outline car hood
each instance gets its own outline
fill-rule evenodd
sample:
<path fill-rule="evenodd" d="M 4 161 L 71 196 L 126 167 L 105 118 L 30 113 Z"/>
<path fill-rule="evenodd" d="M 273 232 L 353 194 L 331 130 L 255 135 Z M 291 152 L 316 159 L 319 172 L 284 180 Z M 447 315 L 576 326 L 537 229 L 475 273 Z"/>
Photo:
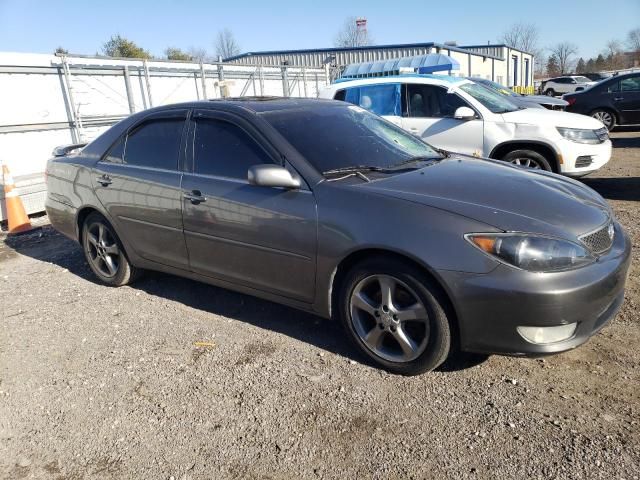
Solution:
<path fill-rule="evenodd" d="M 602 128 L 602 123 L 591 117 L 583 115 L 560 111 L 555 111 L 544 109 L 524 109 L 502 114 L 505 122 L 533 125 L 547 127 L 549 126 L 596 130 Z"/>
<path fill-rule="evenodd" d="M 577 181 L 551 173 L 531 170 L 496 161 L 463 156 L 453 156 L 421 169 L 380 179 L 355 187 L 444 210 L 467 217 L 505 231 L 529 232 L 573 239 L 603 225 L 611 216 L 610 208 L 604 199 L 594 191 Z"/>
<path fill-rule="evenodd" d="M 527 96 L 520 97 L 524 100 L 529 101 L 541 104 L 554 105 L 563 106 L 567 106 L 568 102 L 564 100 L 558 98 L 542 95 L 527 95 Z"/>

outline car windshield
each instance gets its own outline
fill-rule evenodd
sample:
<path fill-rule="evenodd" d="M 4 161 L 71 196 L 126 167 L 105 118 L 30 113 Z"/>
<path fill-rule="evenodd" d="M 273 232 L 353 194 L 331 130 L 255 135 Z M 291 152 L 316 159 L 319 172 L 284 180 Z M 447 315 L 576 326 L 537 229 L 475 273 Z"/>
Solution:
<path fill-rule="evenodd" d="M 321 104 L 312 108 L 288 109 L 262 113 L 263 117 L 320 172 L 368 166 L 374 169 L 387 169 L 407 164 L 414 159 L 418 161 L 444 158 L 438 151 L 421 140 L 389 122 L 357 106 L 351 105 Z"/>
<path fill-rule="evenodd" d="M 465 83 L 459 86 L 459 89 L 471 96 L 489 110 L 494 113 L 504 113 L 519 110 L 520 108 L 503 95 L 495 92 L 491 89 L 475 83 Z"/>
<path fill-rule="evenodd" d="M 512 90 L 496 82 L 488 80 L 483 80 L 479 81 L 473 80 L 473 81 L 491 89 L 503 95 L 508 96 L 513 96 L 517 97 L 519 95 Z"/>

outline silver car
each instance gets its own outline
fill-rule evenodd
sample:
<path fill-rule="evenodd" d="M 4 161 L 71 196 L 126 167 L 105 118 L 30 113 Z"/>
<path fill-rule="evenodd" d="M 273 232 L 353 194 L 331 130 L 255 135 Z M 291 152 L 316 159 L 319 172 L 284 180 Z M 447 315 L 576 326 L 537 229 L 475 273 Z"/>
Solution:
<path fill-rule="evenodd" d="M 415 374 L 437 368 L 452 350 L 519 355 L 539 355 L 563 351 L 578 346 L 607 324 L 621 306 L 630 258 L 630 241 L 601 196 L 578 182 L 546 172 L 524 169 L 502 162 L 451 154 L 434 148 L 392 124 L 356 106 L 337 101 L 255 98 L 180 104 L 152 109 L 128 117 L 78 152 L 75 146 L 59 149 L 47 168 L 48 193 L 46 206 L 52 226 L 81 244 L 90 268 L 104 284 L 119 286 L 132 282 L 144 268 L 168 272 L 268 299 L 341 321 L 347 335 L 367 358 L 394 373 Z"/>

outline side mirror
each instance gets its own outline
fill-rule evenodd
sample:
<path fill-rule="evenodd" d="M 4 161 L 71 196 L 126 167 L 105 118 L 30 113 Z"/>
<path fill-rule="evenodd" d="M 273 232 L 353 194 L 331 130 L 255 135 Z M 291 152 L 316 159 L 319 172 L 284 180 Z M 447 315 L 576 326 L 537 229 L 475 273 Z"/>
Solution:
<path fill-rule="evenodd" d="M 286 169 L 284 167 L 272 164 L 261 164 L 250 167 L 248 171 L 248 180 L 250 184 L 254 185 L 270 187 L 278 187 L 290 189 L 295 189 L 300 188 L 301 184 L 299 179 L 293 177 L 290 172 Z"/>
<path fill-rule="evenodd" d="M 475 119 L 476 115 L 475 112 L 471 108 L 463 106 L 456 109 L 454 114 L 454 118 L 456 119 L 465 120 L 470 120 Z"/>

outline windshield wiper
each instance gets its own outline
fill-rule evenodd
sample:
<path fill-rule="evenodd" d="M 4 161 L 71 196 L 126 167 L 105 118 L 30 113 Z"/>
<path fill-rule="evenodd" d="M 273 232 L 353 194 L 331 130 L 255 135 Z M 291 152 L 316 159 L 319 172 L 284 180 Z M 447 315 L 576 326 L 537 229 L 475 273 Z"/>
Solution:
<path fill-rule="evenodd" d="M 360 172 L 380 172 L 387 173 L 391 171 L 390 169 L 382 167 L 376 166 L 358 165 L 360 166 L 352 166 L 344 167 L 323 171 L 322 174 L 326 176 L 329 175 L 354 174 Z"/>
<path fill-rule="evenodd" d="M 409 164 L 422 162 L 435 161 L 441 160 L 441 157 L 425 156 L 415 156 L 408 159 L 393 165 L 389 168 L 394 171 L 399 170 L 407 167 Z M 439 151 L 439 153 L 442 153 L 444 157 L 449 156 Z"/>

